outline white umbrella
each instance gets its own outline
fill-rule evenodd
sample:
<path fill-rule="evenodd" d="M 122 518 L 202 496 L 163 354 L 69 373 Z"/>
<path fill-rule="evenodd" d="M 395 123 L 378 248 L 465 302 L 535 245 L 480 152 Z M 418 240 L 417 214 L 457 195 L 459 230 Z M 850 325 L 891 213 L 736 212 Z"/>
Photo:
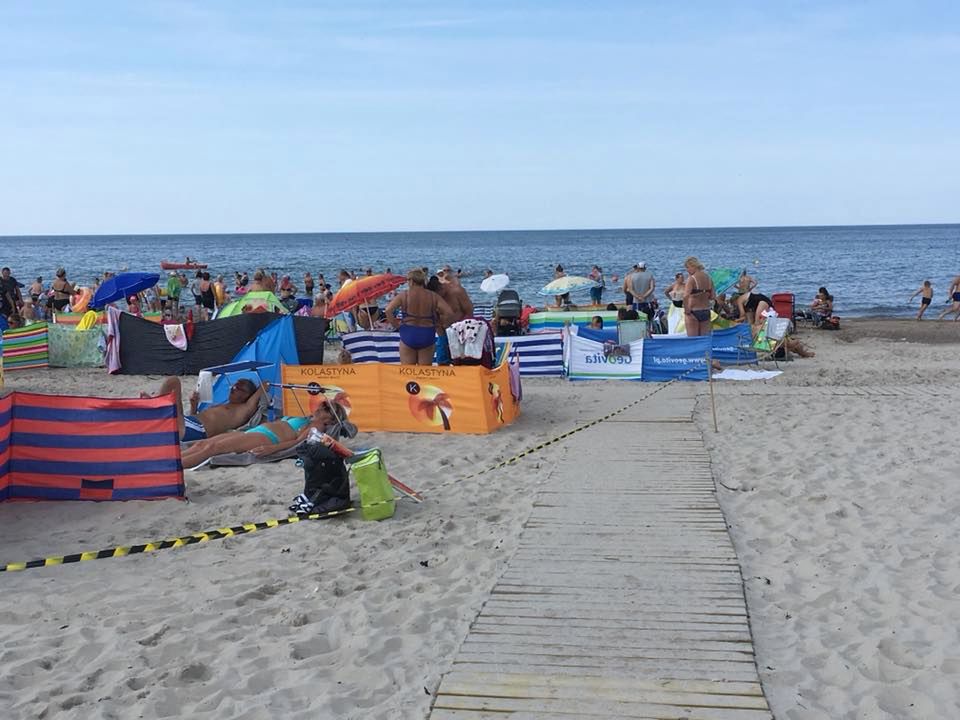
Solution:
<path fill-rule="evenodd" d="M 496 274 L 486 278 L 481 282 L 480 287 L 481 291 L 488 293 L 497 293 L 508 285 L 510 281 L 509 275 L 504 274 Z"/>

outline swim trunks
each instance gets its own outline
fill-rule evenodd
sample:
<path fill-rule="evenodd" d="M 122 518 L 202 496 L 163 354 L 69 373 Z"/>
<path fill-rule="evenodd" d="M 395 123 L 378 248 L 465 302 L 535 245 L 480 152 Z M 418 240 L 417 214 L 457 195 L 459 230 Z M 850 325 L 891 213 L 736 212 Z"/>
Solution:
<path fill-rule="evenodd" d="M 932 300 L 931 298 L 923 297 L 922 296 L 921 301 L 922 305 L 926 306 L 931 304 Z"/>
<path fill-rule="evenodd" d="M 192 442 L 198 440 L 206 439 L 207 437 L 205 429 L 203 425 L 196 416 L 188 415 L 184 417 L 184 429 L 181 440 L 185 442 Z"/>
<path fill-rule="evenodd" d="M 952 296 L 953 301 L 956 302 L 960 302 L 960 292 L 954 292 Z"/>

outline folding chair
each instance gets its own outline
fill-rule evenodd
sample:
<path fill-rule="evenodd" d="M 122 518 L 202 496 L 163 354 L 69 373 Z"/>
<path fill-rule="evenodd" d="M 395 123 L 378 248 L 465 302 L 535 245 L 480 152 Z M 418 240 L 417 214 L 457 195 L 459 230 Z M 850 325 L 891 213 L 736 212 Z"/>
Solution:
<path fill-rule="evenodd" d="M 790 320 L 786 318 L 781 318 L 771 314 L 749 343 L 739 344 L 737 350 L 737 363 L 741 363 L 741 356 L 745 364 L 758 364 L 764 361 L 773 361 L 778 368 L 778 359 L 790 360 L 789 352 L 786 347 L 787 334 L 790 326 Z"/>

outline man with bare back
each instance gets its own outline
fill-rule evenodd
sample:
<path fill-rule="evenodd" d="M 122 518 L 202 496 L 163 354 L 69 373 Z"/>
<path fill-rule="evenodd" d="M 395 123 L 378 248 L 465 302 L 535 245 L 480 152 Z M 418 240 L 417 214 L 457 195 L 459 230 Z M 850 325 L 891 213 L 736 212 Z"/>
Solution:
<path fill-rule="evenodd" d="M 948 291 L 948 302 L 952 301 L 952 305 L 940 313 L 937 319 L 942 319 L 946 314 L 954 314 L 954 320 L 960 320 L 960 275 L 957 275 L 950 284 Z"/>
<path fill-rule="evenodd" d="M 237 429 L 247 423 L 257 410 L 263 387 L 258 388 L 253 382 L 247 379 L 237 380 L 231 388 L 227 403 L 215 404 L 198 412 L 199 394 L 195 391 L 190 398 L 190 413 L 185 416 L 183 412 L 181 384 L 179 377 L 169 377 L 163 382 L 156 396 L 174 393 L 178 424 L 181 441 L 188 442 L 204 439 Z"/>
<path fill-rule="evenodd" d="M 459 278 L 449 265 L 445 265 L 437 274 L 440 283 L 439 294 L 451 308 L 454 314 L 449 323 L 457 322 L 473 316 L 473 304 L 468 294 L 462 285 Z"/>

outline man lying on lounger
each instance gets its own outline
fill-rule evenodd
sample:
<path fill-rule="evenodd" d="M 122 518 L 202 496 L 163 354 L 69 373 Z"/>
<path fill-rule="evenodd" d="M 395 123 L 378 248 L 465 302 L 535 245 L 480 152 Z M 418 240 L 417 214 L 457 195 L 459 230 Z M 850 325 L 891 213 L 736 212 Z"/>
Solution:
<path fill-rule="evenodd" d="M 212 405 L 198 412 L 199 393 L 195 392 L 190 396 L 190 413 L 185 416 L 183 410 L 180 378 L 171 376 L 163 382 L 157 395 L 174 394 L 181 441 L 188 442 L 209 438 L 237 429 L 247 423 L 257 410 L 263 387 L 258 388 L 253 382 L 247 379 L 239 379 L 232 385 L 227 403 Z"/>

